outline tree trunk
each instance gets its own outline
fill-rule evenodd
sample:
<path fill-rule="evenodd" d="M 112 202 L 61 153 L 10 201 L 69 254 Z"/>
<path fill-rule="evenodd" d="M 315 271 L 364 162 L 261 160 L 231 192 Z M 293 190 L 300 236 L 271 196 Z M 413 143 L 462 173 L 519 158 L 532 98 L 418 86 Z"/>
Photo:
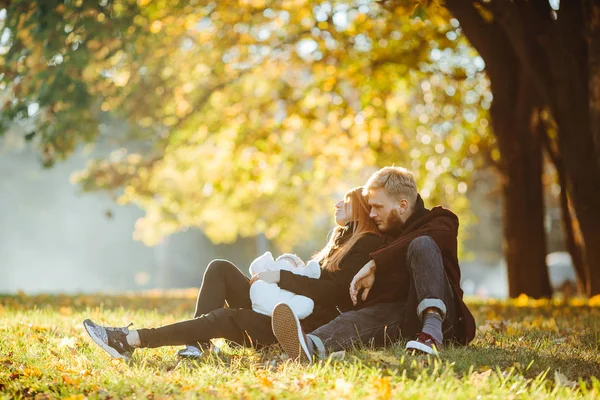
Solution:
<path fill-rule="evenodd" d="M 597 202 L 600 197 L 600 166 L 592 132 L 594 112 L 591 107 L 590 74 L 590 54 L 585 39 L 587 27 L 582 25 L 589 24 L 590 15 L 579 5 L 567 1 L 564 8 L 564 13 L 558 18 L 554 33 L 549 39 L 557 38 L 555 45 L 547 51 L 551 76 L 554 83 L 550 89 L 553 95 L 552 110 L 558 129 L 558 144 L 564 163 L 569 192 L 585 244 L 585 262 L 589 267 L 588 295 L 600 294 L 600 218 L 600 207 Z"/>
<path fill-rule="evenodd" d="M 567 249 L 570 255 L 577 278 L 577 288 L 580 293 L 585 293 L 587 290 L 590 272 L 588 267 L 585 263 L 583 255 L 584 253 L 583 244 L 578 225 L 576 231 L 573 222 L 573 216 L 569 205 L 568 190 L 568 186 L 565 174 L 564 164 L 560 155 L 552 146 L 547 127 L 540 125 L 540 130 L 539 135 L 542 139 L 544 147 L 551 161 L 555 167 L 558 178 L 558 183 L 560 187 L 559 201 L 560 203 L 562 226 Z"/>
<path fill-rule="evenodd" d="M 597 203 L 600 196 L 600 163 L 597 150 L 598 134 L 592 134 L 592 128 L 600 122 L 592 119 L 600 116 L 590 109 L 590 93 L 600 96 L 597 85 L 590 91 L 590 50 L 594 59 L 599 55 L 596 51 L 598 34 L 596 22 L 597 0 L 561 2 L 557 18 L 553 18 L 548 2 L 534 1 L 491 2 L 486 3 L 495 17 L 489 22 L 483 19 L 470 0 L 446 0 L 446 5 L 459 21 L 466 35 L 485 61 L 492 84 L 496 81 L 497 85 L 493 91 L 495 100 L 501 84 L 512 85 L 510 81 L 504 82 L 495 79 L 492 69 L 518 67 L 528 73 L 537 93 L 550 108 L 558 127 L 558 143 L 564 162 L 569 192 L 585 244 L 585 261 L 589 267 L 590 275 L 588 295 L 600 294 L 600 207 Z"/>
<path fill-rule="evenodd" d="M 494 22 L 486 22 L 474 7 L 472 2 L 461 0 L 446 0 L 446 5 L 459 21 L 464 33 L 486 63 L 486 71 L 490 80 L 494 98 L 491 109 L 491 122 L 501 155 L 501 168 L 504 199 L 504 251 L 508 270 L 509 296 L 515 297 L 523 293 L 536 298 L 552 296 L 546 261 L 546 241 L 544 229 L 544 215 L 543 188 L 541 180 L 542 168 L 542 154 L 540 142 L 536 135 L 536 124 L 540 123 L 537 97 L 531 83 L 527 80 L 509 40 L 499 26 Z"/>
<path fill-rule="evenodd" d="M 518 71 L 515 81 L 504 81 L 502 85 L 515 85 L 516 91 L 512 93 L 513 97 L 495 95 L 492 110 L 492 121 L 502 159 L 502 168 L 505 174 L 503 183 L 504 199 L 504 233 L 505 239 L 504 248 L 508 271 L 509 293 L 510 297 L 516 297 L 523 293 L 535 298 L 551 297 L 552 293 L 545 257 L 546 253 L 546 240 L 544 228 L 544 207 L 542 178 L 542 166 L 543 162 L 540 138 L 536 134 L 541 121 L 534 91 L 522 71 Z M 498 94 L 510 92 L 498 90 Z"/>
<path fill-rule="evenodd" d="M 584 130 L 590 127 L 585 119 L 576 120 L 582 117 L 580 112 L 570 109 L 576 115 L 566 116 L 567 110 L 563 110 L 563 117 L 557 121 L 559 128 L 558 140 L 564 159 L 567 178 L 569 182 L 568 190 L 571 195 L 572 202 L 585 244 L 585 260 L 589 269 L 589 278 L 587 290 L 588 295 L 600 294 L 600 205 L 598 201 L 600 197 L 600 171 L 597 166 L 597 161 L 594 155 L 593 144 L 590 135 L 586 137 L 576 132 L 579 129 Z"/>
<path fill-rule="evenodd" d="M 584 9 L 584 14 L 589 15 L 587 27 L 588 50 L 589 58 L 589 89 L 590 109 L 591 127 L 592 135 L 594 140 L 597 159 L 600 161 L 600 6 L 599 1 L 589 0 L 586 2 L 587 10 Z"/>
<path fill-rule="evenodd" d="M 589 127 L 594 146 L 592 158 L 596 160 L 596 173 L 587 179 L 595 179 L 596 185 L 595 193 L 589 190 L 592 199 L 581 206 L 578 215 L 583 214 L 581 218 L 592 218 L 591 220 L 579 221 L 584 239 L 587 244 L 586 251 L 588 280 L 586 287 L 587 294 L 591 296 L 600 293 L 600 249 L 598 245 L 600 241 L 600 213 L 598 209 L 598 199 L 600 180 L 600 3 L 595 0 L 584 1 L 585 7 L 582 14 L 586 17 L 588 61 L 588 83 Z M 582 225 L 586 226 L 584 231 Z"/>
<path fill-rule="evenodd" d="M 588 293 L 590 277 L 590 271 L 589 266 L 585 263 L 583 255 L 584 254 L 583 243 L 581 242 L 580 233 L 576 235 L 573 219 L 569 205 L 569 203 L 566 186 L 566 182 L 562 182 L 565 186 L 561 186 L 560 200 L 561 208 L 561 214 L 563 229 L 565 236 L 566 246 L 571 258 L 577 277 L 577 288 L 580 293 Z"/>
<path fill-rule="evenodd" d="M 600 165 L 592 132 L 594 113 L 591 107 L 591 92 L 596 93 L 597 89 L 590 91 L 590 62 L 596 55 L 590 55 L 590 47 L 594 43 L 588 39 L 592 15 L 586 7 L 586 1 L 575 1 L 561 2 L 557 18 L 552 20 L 547 2 L 519 1 L 505 3 L 495 2 L 494 12 L 502 16 L 499 21 L 513 48 L 520 64 L 529 75 L 529 79 L 534 82 L 536 91 L 550 108 L 558 127 L 558 144 L 564 164 L 568 189 L 585 244 L 585 262 L 589 268 L 588 295 L 600 294 L 600 208 L 597 204 L 600 197 Z"/>

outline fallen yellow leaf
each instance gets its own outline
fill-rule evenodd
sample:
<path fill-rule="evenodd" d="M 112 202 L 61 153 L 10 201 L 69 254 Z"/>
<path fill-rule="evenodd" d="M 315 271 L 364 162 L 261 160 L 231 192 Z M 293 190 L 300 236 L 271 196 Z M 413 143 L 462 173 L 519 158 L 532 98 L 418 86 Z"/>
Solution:
<path fill-rule="evenodd" d="M 588 305 L 591 307 L 600 307 L 600 295 L 595 295 L 588 300 Z"/>
<path fill-rule="evenodd" d="M 373 380 L 373 385 L 377 393 L 377 398 L 382 399 L 389 399 L 391 396 L 391 392 L 390 377 L 380 377 Z"/>

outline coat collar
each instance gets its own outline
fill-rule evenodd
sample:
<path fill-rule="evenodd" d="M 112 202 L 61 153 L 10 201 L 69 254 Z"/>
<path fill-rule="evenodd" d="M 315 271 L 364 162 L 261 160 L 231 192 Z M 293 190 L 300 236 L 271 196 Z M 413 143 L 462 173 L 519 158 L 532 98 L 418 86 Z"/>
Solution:
<path fill-rule="evenodd" d="M 423 199 L 420 194 L 418 194 L 414 209 L 411 215 L 404 224 L 403 231 L 408 231 L 412 228 L 414 224 L 424 216 L 431 210 L 425 208 Z"/>

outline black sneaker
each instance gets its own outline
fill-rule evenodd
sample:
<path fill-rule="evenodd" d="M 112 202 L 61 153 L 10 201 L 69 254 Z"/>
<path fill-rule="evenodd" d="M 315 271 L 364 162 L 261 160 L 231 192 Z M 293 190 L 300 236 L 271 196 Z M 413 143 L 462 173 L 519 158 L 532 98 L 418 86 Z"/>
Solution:
<path fill-rule="evenodd" d="M 299 321 L 289 306 L 284 303 L 279 303 L 274 307 L 272 315 L 272 330 L 278 341 L 288 356 L 294 360 L 311 363 L 313 353 L 311 350 L 312 346 L 302 329 Z"/>
<path fill-rule="evenodd" d="M 126 327 L 106 327 L 98 325 L 89 319 L 83 321 L 84 327 L 94 342 L 107 352 L 113 357 L 128 360 L 130 360 L 132 354 L 135 349 L 127 343 L 126 337 L 129 332 L 129 327 L 131 324 Z"/>

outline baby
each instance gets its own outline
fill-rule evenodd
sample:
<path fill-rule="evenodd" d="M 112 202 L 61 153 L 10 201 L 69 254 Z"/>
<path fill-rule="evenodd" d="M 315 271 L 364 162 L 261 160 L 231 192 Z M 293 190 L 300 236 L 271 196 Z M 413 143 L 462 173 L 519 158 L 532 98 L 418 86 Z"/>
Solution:
<path fill-rule="evenodd" d="M 287 290 L 283 290 L 275 283 L 268 283 L 264 281 L 258 280 L 250 288 L 250 295 L 253 310 L 259 313 L 270 316 L 275 305 L 281 302 L 288 304 L 296 316 L 300 319 L 305 318 L 313 312 L 314 306 L 313 300 L 305 296 L 295 294 Z M 311 260 L 305 264 L 300 258 L 293 254 L 283 254 L 275 260 L 269 250 L 261 256 L 255 259 L 251 264 L 249 268 L 250 275 L 254 275 L 260 272 L 269 271 L 287 270 L 295 274 L 301 275 L 317 279 L 320 277 L 321 269 L 317 261 Z"/>

